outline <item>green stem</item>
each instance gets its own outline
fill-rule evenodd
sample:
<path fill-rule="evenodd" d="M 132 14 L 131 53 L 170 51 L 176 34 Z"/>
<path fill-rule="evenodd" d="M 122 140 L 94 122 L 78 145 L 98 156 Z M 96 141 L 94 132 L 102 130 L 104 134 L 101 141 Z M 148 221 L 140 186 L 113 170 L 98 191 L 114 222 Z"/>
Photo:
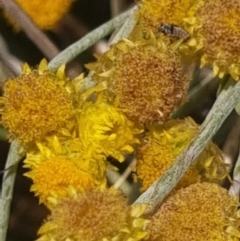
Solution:
<path fill-rule="evenodd" d="M 167 196 L 184 174 L 190 165 L 206 146 L 215 134 L 220 127 L 224 121 L 235 107 L 240 101 L 240 82 L 236 82 L 235 86 L 229 86 L 228 89 L 223 90 L 219 96 L 201 127 L 201 130 L 199 134 L 192 142 L 176 159 L 174 163 L 159 179 L 155 181 L 153 185 L 137 199 L 135 203 L 148 203 L 148 207 L 145 214 L 151 214 L 155 212 L 157 208 L 166 196 Z"/>
<path fill-rule="evenodd" d="M 22 156 L 19 155 L 19 146 L 16 142 L 12 142 L 9 152 L 5 167 L 6 171 L 4 173 L 2 185 L 2 187 L 0 199 L 0 239 L 1 241 L 5 241 L 8 227 L 9 216 L 10 214 L 10 209 L 12 200 L 12 196 L 13 192 L 15 179 L 17 170 L 18 163 L 22 157 Z"/>
<path fill-rule="evenodd" d="M 91 32 L 75 43 L 71 45 L 50 61 L 48 66 L 52 71 L 56 71 L 62 64 L 65 64 L 69 62 L 79 55 L 82 52 L 110 33 L 115 29 L 122 25 L 126 19 L 130 16 L 135 9 L 136 8 L 133 8 L 107 22 L 104 24 L 100 26 Z"/>

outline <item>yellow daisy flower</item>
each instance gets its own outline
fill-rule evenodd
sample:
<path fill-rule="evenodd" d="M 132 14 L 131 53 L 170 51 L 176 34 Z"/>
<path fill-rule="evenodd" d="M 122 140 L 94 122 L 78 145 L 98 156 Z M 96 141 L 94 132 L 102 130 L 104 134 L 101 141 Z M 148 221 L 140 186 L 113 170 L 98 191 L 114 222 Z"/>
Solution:
<path fill-rule="evenodd" d="M 213 240 L 222 241 L 236 241 L 240 240 L 239 212 L 238 208 L 239 204 L 237 200 L 228 194 L 227 190 L 213 183 L 197 183 L 185 188 L 181 189 L 174 195 L 168 198 L 162 205 L 152 219 L 147 229 L 151 233 L 147 241 L 159 240 L 164 241 L 184 241 L 188 240 L 199 241 Z"/>
<path fill-rule="evenodd" d="M 29 16 L 32 20 L 40 29 L 47 30 L 52 30 L 55 26 L 70 9 L 71 6 L 74 1 L 75 0 L 54 0 L 56 1 L 47 0 L 43 1 L 39 0 L 31 0 L 33 1 L 25 0 L 16 0 L 16 1 L 20 6 Z M 6 13 L 5 14 L 6 18 L 14 25 L 17 30 L 18 28 L 18 24 L 14 22 L 10 16 Z"/>
<path fill-rule="evenodd" d="M 121 41 L 117 44 L 112 46 L 110 50 L 102 56 L 98 56 L 98 60 L 96 63 L 85 65 L 90 69 L 96 72 L 93 78 L 98 83 L 107 85 L 104 93 L 106 97 L 107 101 L 123 110 L 129 119 L 138 124 L 150 124 L 167 120 L 176 107 L 180 105 L 186 94 L 188 82 L 188 77 L 184 74 L 179 54 L 175 51 L 173 47 L 162 42 L 157 41 L 151 32 L 149 32 L 149 39 L 135 42 L 125 39 Z"/>
<path fill-rule="evenodd" d="M 134 150 L 133 145 L 140 142 L 136 136 L 142 132 L 142 130 L 135 127 L 133 123 L 127 119 L 123 113 L 122 113 L 116 108 L 110 105 L 103 103 L 86 103 L 79 117 L 79 130 L 80 140 L 85 149 L 89 153 L 96 153 L 96 152 L 104 154 L 106 156 L 111 156 L 115 158 L 121 162 L 124 161 L 124 155 L 132 153 Z"/>
<path fill-rule="evenodd" d="M 30 171 L 24 174 L 26 176 L 32 179 L 33 183 L 30 190 L 35 193 L 35 195 L 39 197 L 40 203 L 44 203 L 47 206 L 49 206 L 49 202 L 48 199 L 54 194 L 61 198 L 66 197 L 68 193 L 65 189 L 72 185 L 76 190 L 81 191 L 91 188 L 96 187 L 96 182 L 90 174 L 78 168 L 76 164 L 67 157 L 56 157 L 58 156 L 46 160 L 37 167 Z"/>
<path fill-rule="evenodd" d="M 91 190 L 80 193 L 73 193 L 72 197 L 67 198 L 57 203 L 46 223 L 40 228 L 39 233 L 42 236 L 36 241 L 47 241 L 52 240 L 65 241 L 69 240 L 74 241 L 134 241 L 142 240 L 148 234 L 142 228 L 149 222 L 140 217 L 144 210 L 144 206 L 128 206 L 126 200 L 123 195 L 112 189 L 106 189 L 102 191 L 98 190 Z"/>
<path fill-rule="evenodd" d="M 85 150 L 78 138 L 68 139 L 64 141 L 60 142 L 56 136 L 47 138 L 46 146 L 41 143 L 37 143 L 38 152 L 31 152 L 27 153 L 27 157 L 24 161 L 24 167 L 34 170 L 39 169 L 47 160 L 66 159 L 73 164 L 70 165 L 75 165 L 76 168 L 81 170 L 82 172 L 90 174 L 94 181 L 97 186 L 106 186 L 106 176 L 105 178 L 106 170 L 108 165 L 106 160 L 106 156 L 99 154 L 95 152 L 89 153 Z M 57 167 L 58 163 L 56 160 L 55 164 Z"/>
<path fill-rule="evenodd" d="M 74 107 L 75 98 L 71 93 L 72 86 L 62 74 L 62 68 L 55 74 L 54 74 L 48 70 L 46 61 L 44 59 L 40 64 L 38 70 L 31 70 L 26 63 L 23 67 L 23 74 L 14 79 L 9 79 L 4 86 L 4 96 L 0 98 L 1 108 L 1 123 L 9 132 L 9 136 L 11 140 L 16 139 L 27 149 L 33 147 L 36 141 L 42 141 L 47 136 L 58 132 L 64 127 L 72 126 L 75 112 Z"/>
<path fill-rule="evenodd" d="M 212 66 L 214 74 L 219 76 L 221 79 L 228 72 L 234 80 L 239 80 L 240 72 L 240 49 L 239 45 L 240 37 L 240 18 L 239 14 L 240 10 L 240 5 L 239 1 L 233 0 L 226 1 L 222 0 L 210 0 L 204 2 L 203 6 L 199 10 L 197 16 L 201 30 L 200 40 L 204 48 L 204 53 L 201 59 L 201 66 Z"/>
<path fill-rule="evenodd" d="M 197 134 L 199 129 L 196 123 L 190 118 L 183 120 L 171 120 L 160 126 L 152 126 L 146 135 L 141 146 L 137 150 L 137 158 L 136 173 L 138 178 L 142 180 L 142 190 L 144 191 L 172 165 L 175 159 L 188 145 Z M 228 170 L 226 164 L 224 164 L 221 152 L 212 142 L 208 146 L 190 167 L 178 184 L 176 188 L 185 187 L 200 180 L 200 176 L 202 181 L 208 180 L 207 181 L 217 182 L 228 175 Z"/>

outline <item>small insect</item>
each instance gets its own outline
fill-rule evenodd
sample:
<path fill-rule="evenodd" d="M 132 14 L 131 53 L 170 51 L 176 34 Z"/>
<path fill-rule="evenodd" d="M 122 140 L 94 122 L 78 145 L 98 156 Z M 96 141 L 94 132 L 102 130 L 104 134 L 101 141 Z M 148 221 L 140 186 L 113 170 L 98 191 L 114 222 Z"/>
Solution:
<path fill-rule="evenodd" d="M 168 36 L 181 39 L 185 40 L 189 38 L 190 36 L 190 34 L 184 29 L 176 25 L 172 24 L 163 23 L 159 28 L 159 31 L 163 33 Z"/>

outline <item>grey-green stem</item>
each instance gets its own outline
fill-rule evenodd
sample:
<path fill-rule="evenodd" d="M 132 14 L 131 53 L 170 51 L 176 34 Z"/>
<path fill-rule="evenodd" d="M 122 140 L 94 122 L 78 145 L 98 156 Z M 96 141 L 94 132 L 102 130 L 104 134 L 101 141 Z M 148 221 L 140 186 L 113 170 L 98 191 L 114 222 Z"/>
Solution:
<path fill-rule="evenodd" d="M 133 8 L 116 17 L 102 25 L 97 28 L 88 34 L 78 41 L 71 45 L 50 61 L 48 66 L 52 71 L 56 71 L 62 64 L 65 64 L 69 62 L 79 55 L 81 53 L 101 39 L 112 32 L 115 29 L 121 26 L 128 17 L 132 14 L 135 9 L 136 8 Z"/>
<path fill-rule="evenodd" d="M 22 156 L 19 155 L 19 146 L 16 142 L 12 142 L 7 159 L 5 167 L 6 172 L 5 170 L 3 177 L 2 187 L 0 199 L 0 240 L 3 241 L 7 238 L 6 237 L 8 226 L 9 217 L 13 191 L 14 187 L 15 178 L 18 164 L 22 157 Z"/>

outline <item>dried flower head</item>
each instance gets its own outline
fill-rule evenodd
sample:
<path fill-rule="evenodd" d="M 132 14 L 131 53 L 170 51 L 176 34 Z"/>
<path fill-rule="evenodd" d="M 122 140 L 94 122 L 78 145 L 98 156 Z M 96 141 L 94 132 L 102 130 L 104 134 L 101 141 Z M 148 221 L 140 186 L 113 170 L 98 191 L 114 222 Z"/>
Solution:
<path fill-rule="evenodd" d="M 36 141 L 42 141 L 49 135 L 57 133 L 62 128 L 72 124 L 71 122 L 75 113 L 73 103 L 74 98 L 69 91 L 69 86 L 70 84 L 64 76 L 56 75 L 51 72 L 47 69 L 46 61 L 42 61 L 39 66 L 38 70 L 31 70 L 26 64 L 23 68 L 23 74 L 14 79 L 9 79 L 4 86 L 4 95 L 0 100 L 2 106 L 1 111 L 1 123 L 9 132 L 9 136 L 11 140 L 16 139 L 26 148 L 33 146 Z"/>
<path fill-rule="evenodd" d="M 181 189 L 174 195 L 168 198 L 153 217 L 148 227 L 148 231 L 150 232 L 150 236 L 146 241 L 153 241 L 157 240 L 166 241 L 184 241 L 189 240 L 200 241 L 213 240 L 224 241 L 228 240 L 235 241 L 239 240 L 240 235 L 239 226 L 239 213 L 238 208 L 239 204 L 237 200 L 228 194 L 227 190 L 213 183 L 197 183 L 185 188 Z"/>
<path fill-rule="evenodd" d="M 187 76 L 184 75 L 179 54 L 170 46 L 162 42 L 158 42 L 150 31 L 148 40 L 135 42 L 134 43 L 126 39 L 123 40 L 117 44 L 112 46 L 108 52 L 102 56 L 98 57 L 98 62 L 93 64 L 88 64 L 87 67 L 97 72 L 92 78 L 99 83 L 104 83 L 107 85 L 105 92 L 108 101 L 123 110 L 128 118 L 138 124 L 149 124 L 166 121 L 177 106 L 179 106 L 186 94 L 187 88 Z"/>
<path fill-rule="evenodd" d="M 152 126 L 149 133 L 146 134 L 142 144 L 137 151 L 137 160 L 136 171 L 137 177 L 142 180 L 142 190 L 145 190 L 169 168 L 170 168 L 177 156 L 184 150 L 197 134 L 199 129 L 197 124 L 190 118 L 183 120 L 171 120 L 160 126 Z M 189 169 L 177 185 L 177 189 L 198 182 L 200 177 L 204 181 L 208 181 L 217 182 L 228 175 L 228 170 L 226 164 L 224 164 L 221 152 L 213 143 L 210 143 L 200 156 L 196 159 Z"/>
<path fill-rule="evenodd" d="M 113 190 L 108 190 L 106 189 L 102 191 L 98 190 L 91 190 L 81 193 L 76 193 L 71 197 L 65 199 L 58 203 L 54 209 L 52 209 L 52 213 L 47 222 L 40 228 L 39 233 L 41 236 L 37 241 L 47 241 L 52 240 L 65 241 L 69 240 L 76 241 L 95 241 L 99 240 L 103 241 L 128 241 L 135 240 L 135 241 L 142 240 L 148 233 L 142 230 L 147 221 L 139 217 L 144 210 L 142 206 L 128 206 L 126 200 L 123 195 Z"/>

